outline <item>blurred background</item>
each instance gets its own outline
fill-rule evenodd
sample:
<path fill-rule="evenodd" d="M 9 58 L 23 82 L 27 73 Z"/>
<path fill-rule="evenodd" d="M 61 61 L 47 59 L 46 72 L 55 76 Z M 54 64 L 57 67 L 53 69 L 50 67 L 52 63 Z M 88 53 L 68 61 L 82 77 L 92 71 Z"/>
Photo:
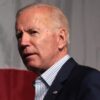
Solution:
<path fill-rule="evenodd" d="M 0 0 L 0 68 L 3 69 L 14 68 L 26 70 L 26 69 L 22 62 L 17 49 L 17 44 L 15 34 L 15 17 L 17 10 L 29 4 L 39 2 L 52 4 L 57 6 L 62 9 L 62 10 L 68 18 L 69 19 L 70 27 L 70 42 L 69 51 L 71 56 L 80 64 L 82 64 L 90 66 L 100 70 L 100 0 Z"/>

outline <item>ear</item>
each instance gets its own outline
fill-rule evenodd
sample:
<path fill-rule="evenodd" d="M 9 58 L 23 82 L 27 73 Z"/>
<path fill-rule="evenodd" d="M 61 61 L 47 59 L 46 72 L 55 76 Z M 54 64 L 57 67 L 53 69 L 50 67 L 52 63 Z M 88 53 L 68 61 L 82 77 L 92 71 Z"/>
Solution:
<path fill-rule="evenodd" d="M 66 29 L 62 28 L 60 28 L 58 32 L 58 45 L 59 43 L 58 47 L 60 51 L 61 50 L 66 46 L 67 46 L 67 33 Z"/>

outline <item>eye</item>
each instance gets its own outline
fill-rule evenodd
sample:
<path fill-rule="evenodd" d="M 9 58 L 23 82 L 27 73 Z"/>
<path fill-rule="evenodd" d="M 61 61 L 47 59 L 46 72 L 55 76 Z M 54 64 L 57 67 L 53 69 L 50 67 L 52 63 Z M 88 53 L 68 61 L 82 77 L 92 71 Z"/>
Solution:
<path fill-rule="evenodd" d="M 30 29 L 27 31 L 30 35 L 36 35 L 34 34 L 38 33 L 38 31 Z"/>
<path fill-rule="evenodd" d="M 21 32 L 16 32 L 16 36 L 18 40 L 19 39 L 21 38 L 23 33 Z"/>

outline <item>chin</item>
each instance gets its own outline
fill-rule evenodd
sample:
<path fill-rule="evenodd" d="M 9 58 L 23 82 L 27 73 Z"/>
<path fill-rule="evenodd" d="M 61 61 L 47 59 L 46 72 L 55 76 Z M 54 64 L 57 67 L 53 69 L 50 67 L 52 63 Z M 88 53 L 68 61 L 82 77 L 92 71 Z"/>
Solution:
<path fill-rule="evenodd" d="M 26 63 L 25 66 L 26 64 L 27 69 L 35 72 L 39 72 L 39 71 L 41 68 L 39 65 L 30 63 Z"/>

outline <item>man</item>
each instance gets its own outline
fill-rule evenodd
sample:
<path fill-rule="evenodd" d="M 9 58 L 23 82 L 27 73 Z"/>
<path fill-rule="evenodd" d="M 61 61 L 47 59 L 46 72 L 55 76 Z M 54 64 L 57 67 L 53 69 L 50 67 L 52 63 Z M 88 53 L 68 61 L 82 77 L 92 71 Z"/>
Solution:
<path fill-rule="evenodd" d="M 35 5 L 33 4 L 19 10 L 16 17 L 16 35 L 18 42 L 18 46 L 20 54 L 24 63 L 27 67 L 29 69 L 35 72 L 39 75 L 35 83 L 36 92 L 35 96 L 35 100 L 100 100 L 100 72 L 94 69 L 88 67 L 82 66 L 76 63 L 73 58 L 70 57 L 68 53 L 69 35 L 69 27 L 67 18 L 65 16 L 60 9 L 54 6 L 46 4 L 37 4 Z"/>

